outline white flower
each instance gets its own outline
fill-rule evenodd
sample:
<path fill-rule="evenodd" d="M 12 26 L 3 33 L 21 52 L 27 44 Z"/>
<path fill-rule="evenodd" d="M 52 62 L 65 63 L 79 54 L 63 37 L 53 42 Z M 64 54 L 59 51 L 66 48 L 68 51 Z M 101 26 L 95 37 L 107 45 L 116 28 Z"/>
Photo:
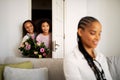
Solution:
<path fill-rule="evenodd" d="M 38 54 L 38 51 L 34 51 L 34 54 Z"/>
<path fill-rule="evenodd" d="M 37 45 L 40 46 L 42 44 L 39 42 L 37 42 Z"/>
<path fill-rule="evenodd" d="M 42 58 L 42 55 L 39 55 L 39 58 Z"/>
<path fill-rule="evenodd" d="M 25 45 L 28 45 L 30 43 L 26 42 L 25 41 Z"/>

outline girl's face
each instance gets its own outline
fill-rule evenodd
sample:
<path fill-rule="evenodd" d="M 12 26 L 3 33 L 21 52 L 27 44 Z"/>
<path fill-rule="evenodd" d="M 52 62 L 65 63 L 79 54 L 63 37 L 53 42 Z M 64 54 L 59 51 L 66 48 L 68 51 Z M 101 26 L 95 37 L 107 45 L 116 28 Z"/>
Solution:
<path fill-rule="evenodd" d="M 34 28 L 31 22 L 26 22 L 24 26 L 27 32 L 31 34 L 34 32 Z"/>
<path fill-rule="evenodd" d="M 42 23 L 41 27 L 44 34 L 45 33 L 49 33 L 50 26 L 49 25 L 47 22 L 43 22 L 45 23 Z"/>
<path fill-rule="evenodd" d="M 100 23 L 98 22 L 93 22 L 91 26 L 89 26 L 84 29 L 79 28 L 78 31 L 79 36 L 80 36 L 84 47 L 88 49 L 92 49 L 96 48 L 101 37 L 101 33 L 102 27 Z"/>

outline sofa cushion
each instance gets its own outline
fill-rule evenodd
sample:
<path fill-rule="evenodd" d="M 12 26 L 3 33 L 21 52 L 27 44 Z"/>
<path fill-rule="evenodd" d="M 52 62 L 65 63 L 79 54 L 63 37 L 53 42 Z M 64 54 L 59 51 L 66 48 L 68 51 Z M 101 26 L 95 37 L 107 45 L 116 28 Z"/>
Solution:
<path fill-rule="evenodd" d="M 5 67 L 4 74 L 4 80 L 48 80 L 48 69 L 46 68 L 40 68 L 36 69 L 38 68 L 34 69 L 27 69 L 15 68 L 9 67 Z"/>
<path fill-rule="evenodd" d="M 0 64 L 0 80 L 3 80 L 3 74 L 5 66 L 8 66 L 16 68 L 29 68 L 29 69 L 33 67 L 32 63 L 30 61 L 26 61 L 24 62 L 13 64 Z"/>

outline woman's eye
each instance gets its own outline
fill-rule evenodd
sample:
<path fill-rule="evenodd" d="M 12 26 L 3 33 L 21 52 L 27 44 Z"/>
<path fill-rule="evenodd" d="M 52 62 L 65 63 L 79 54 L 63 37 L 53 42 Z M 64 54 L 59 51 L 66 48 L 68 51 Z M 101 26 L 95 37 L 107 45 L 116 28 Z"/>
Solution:
<path fill-rule="evenodd" d="M 49 25 L 46 26 L 49 27 Z"/>
<path fill-rule="evenodd" d="M 91 35 L 95 35 L 95 32 L 90 32 Z"/>

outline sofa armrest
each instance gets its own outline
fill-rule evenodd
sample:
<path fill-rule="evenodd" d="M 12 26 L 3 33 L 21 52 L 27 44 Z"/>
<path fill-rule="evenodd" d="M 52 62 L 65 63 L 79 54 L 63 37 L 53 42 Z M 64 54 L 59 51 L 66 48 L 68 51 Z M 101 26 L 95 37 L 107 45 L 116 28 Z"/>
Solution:
<path fill-rule="evenodd" d="M 110 72 L 113 79 L 114 80 L 120 80 L 120 67 L 119 69 L 120 65 L 120 56 L 109 56 L 111 57 L 107 57 L 107 60 Z"/>

